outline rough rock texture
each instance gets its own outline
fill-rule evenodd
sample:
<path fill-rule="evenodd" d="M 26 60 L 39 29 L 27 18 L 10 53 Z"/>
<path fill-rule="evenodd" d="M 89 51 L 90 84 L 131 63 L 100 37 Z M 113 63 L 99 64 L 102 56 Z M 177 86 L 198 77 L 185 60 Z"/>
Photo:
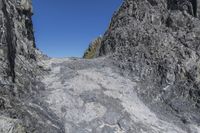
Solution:
<path fill-rule="evenodd" d="M 58 59 L 53 58 L 51 59 L 42 61 L 43 67 L 52 71 L 41 78 L 46 88 L 41 94 L 44 101 L 46 101 L 52 111 L 57 115 L 64 125 L 66 133 L 197 133 L 200 131 L 196 125 L 183 125 L 183 127 L 179 126 L 168 120 L 159 118 L 156 113 L 152 111 L 141 101 L 137 95 L 137 91 L 142 89 L 143 86 L 119 74 L 119 70 L 117 66 L 113 65 L 113 61 L 106 58 L 101 58 L 90 60 L 68 58 Z"/>
<path fill-rule="evenodd" d="M 30 0 L 0 0 L 0 132 L 3 133 L 34 133 L 48 133 L 62 132 L 62 124 L 56 121 L 56 117 L 47 109 L 45 111 L 45 105 L 40 101 L 39 94 L 39 90 L 41 90 L 43 86 L 37 79 L 36 77 L 38 73 L 42 73 L 42 71 L 37 64 L 37 60 L 39 60 L 39 57 L 43 57 L 40 52 L 35 49 L 35 44 L 34 39 L 32 22 L 31 18 L 32 14 L 32 5 Z"/>
<path fill-rule="evenodd" d="M 99 49 L 101 45 L 102 37 L 99 37 L 95 39 L 95 40 L 90 43 L 89 47 L 85 52 L 83 56 L 83 58 L 88 59 L 92 59 L 98 56 L 99 52 L 98 54 L 99 50 Z"/>
<path fill-rule="evenodd" d="M 141 99 L 154 111 L 155 111 L 158 117 L 172 121 L 177 124 L 181 122 L 183 127 L 188 127 L 185 125 L 195 125 L 200 126 L 200 78 L 200 32 L 199 7 L 200 1 L 190 0 L 125 0 L 119 11 L 115 13 L 109 28 L 103 38 L 100 50 L 100 56 L 109 55 L 117 61 L 117 65 L 122 69 L 124 73 L 132 77 L 132 80 L 141 85 L 141 87 L 138 93 Z"/>
<path fill-rule="evenodd" d="M 32 9 L 31 0 L 0 0 L 0 107 L 0 133 L 112 133 L 200 133 L 200 72 L 199 49 L 200 37 L 199 2 L 194 0 L 125 0 L 120 9 L 115 13 L 108 30 L 105 34 L 100 45 L 100 49 L 96 49 L 92 55 L 105 56 L 91 60 L 72 58 L 55 59 L 46 57 L 37 50 L 34 40 L 33 29 L 31 18 L 32 14 Z"/>
<path fill-rule="evenodd" d="M 1 26 L 0 42 L 1 66 L 1 80 L 2 84 L 6 84 L 6 82 L 9 82 L 16 83 L 23 88 L 24 88 L 25 82 L 30 82 L 29 78 L 30 79 L 35 78 L 34 75 L 29 73 L 33 73 L 34 69 L 36 66 L 36 59 L 35 46 L 31 16 L 32 16 L 31 7 L 27 9 L 30 9 L 28 10 L 24 10 L 28 7 L 24 8 L 23 9 L 23 5 L 20 4 L 19 1 L 15 1 L 1 0 L 0 3 L 1 6 L 0 11 L 0 28 Z M 21 76 L 23 73 L 23 77 Z"/>

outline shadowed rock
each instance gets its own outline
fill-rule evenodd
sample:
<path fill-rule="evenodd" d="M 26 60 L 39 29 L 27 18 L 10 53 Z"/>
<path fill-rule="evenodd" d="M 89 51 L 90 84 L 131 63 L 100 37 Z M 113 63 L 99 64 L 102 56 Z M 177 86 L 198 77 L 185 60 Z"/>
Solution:
<path fill-rule="evenodd" d="M 191 15 L 195 16 L 196 18 L 197 14 L 197 0 L 168 0 L 168 8 L 172 10 L 179 10 L 186 11 Z"/>

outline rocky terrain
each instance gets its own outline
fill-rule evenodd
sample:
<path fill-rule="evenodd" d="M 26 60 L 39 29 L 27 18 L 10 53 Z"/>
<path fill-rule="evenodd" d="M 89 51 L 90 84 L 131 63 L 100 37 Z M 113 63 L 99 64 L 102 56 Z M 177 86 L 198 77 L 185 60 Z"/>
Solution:
<path fill-rule="evenodd" d="M 90 59 L 94 58 L 98 56 L 100 47 L 101 45 L 102 37 L 99 37 L 97 38 L 93 41 L 90 43 L 89 47 L 85 52 L 83 56 L 84 59 Z"/>
<path fill-rule="evenodd" d="M 40 99 L 39 95 L 39 91 L 42 90 L 43 86 L 37 78 L 38 74 L 42 74 L 43 70 L 37 63 L 40 59 L 45 57 L 36 49 L 33 32 L 33 27 L 31 17 L 33 15 L 32 8 L 31 0 L 0 0 L 0 66 L 0 133 L 36 133 L 63 132 L 61 123 L 60 125 L 56 118 L 46 107 Z M 56 128 L 55 125 L 59 125 Z"/>
<path fill-rule="evenodd" d="M 87 57 L 95 59 L 63 58 L 50 58 L 42 54 L 36 47 L 34 39 L 33 26 L 31 18 L 33 14 L 31 0 L 0 0 L 0 97 L 0 133 L 200 133 L 200 63 L 199 59 L 200 39 L 200 1 L 196 0 L 124 0 L 121 7 L 114 14 L 109 27 L 101 39 L 90 45 Z M 99 44 L 93 48 L 93 44 Z"/>
<path fill-rule="evenodd" d="M 191 123 L 187 125 L 178 126 L 178 120 L 176 125 L 173 121 L 169 121 L 166 119 L 161 119 L 159 115 L 151 110 L 150 110 L 148 106 L 144 104 L 137 95 L 137 92 L 143 87 L 138 82 L 134 82 L 120 74 L 119 69 L 114 65 L 112 61 L 106 58 L 100 58 L 92 60 L 87 60 L 72 58 L 57 59 L 54 58 L 42 61 L 44 68 L 51 71 L 42 78 L 42 81 L 45 85 L 45 90 L 41 92 L 43 101 L 45 101 L 53 112 L 58 116 L 64 125 L 66 133 L 159 133 L 163 132 L 172 133 L 188 133 L 186 132 L 197 133 L 200 131 L 197 125 Z"/>
<path fill-rule="evenodd" d="M 195 124 L 199 127 L 200 115 L 200 88 L 199 75 L 200 77 L 199 56 L 200 41 L 199 34 L 200 29 L 199 12 L 199 1 L 189 1 L 185 0 L 181 1 L 173 0 L 169 1 L 163 0 L 149 0 L 145 1 L 133 0 L 126 0 L 121 7 L 115 14 L 108 30 L 103 37 L 99 55 L 110 55 L 112 59 L 116 60 L 118 65 L 126 74 L 130 76 L 133 81 L 137 81 L 141 86 L 141 89 L 137 92 L 140 98 L 153 110 L 158 114 L 176 122 L 179 121 L 186 125 Z"/>

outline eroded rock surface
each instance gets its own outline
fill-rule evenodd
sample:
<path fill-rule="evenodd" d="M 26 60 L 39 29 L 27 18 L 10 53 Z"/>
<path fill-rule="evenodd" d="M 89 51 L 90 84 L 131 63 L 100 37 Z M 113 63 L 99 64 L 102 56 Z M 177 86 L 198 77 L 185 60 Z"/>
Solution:
<path fill-rule="evenodd" d="M 112 59 L 116 60 L 117 64 L 125 74 L 131 76 L 133 81 L 137 81 L 142 87 L 138 91 L 139 97 L 153 110 L 162 117 L 168 118 L 169 120 L 182 121 L 183 124 L 188 125 L 192 123 L 199 126 L 200 118 L 200 86 L 199 82 L 200 70 L 199 63 L 200 55 L 199 51 L 200 47 L 200 19 L 197 17 L 200 9 L 195 7 L 199 6 L 199 1 L 185 0 L 142 0 L 144 1 L 136 0 L 125 0 L 118 12 L 113 17 L 109 28 L 103 37 L 100 52 L 100 56 L 106 55 L 110 55 Z"/>
<path fill-rule="evenodd" d="M 62 125 L 57 121 L 57 117 L 50 111 L 48 109 L 39 98 L 39 92 L 43 86 L 41 82 L 35 77 L 39 74 L 44 73 L 37 63 L 39 59 L 44 57 L 36 48 L 34 39 L 32 21 L 31 17 L 33 13 L 32 12 L 32 7 L 31 0 L 0 0 L 0 133 L 46 133 L 65 132 L 62 129 Z"/>
<path fill-rule="evenodd" d="M 157 133 L 161 132 L 172 133 L 186 133 L 188 132 L 195 133 L 199 132 L 197 125 L 184 125 L 185 127 L 181 127 L 177 121 L 168 121 L 164 119 L 161 119 L 140 100 L 137 95 L 137 91 L 142 89 L 140 84 L 129 79 L 120 74 L 118 68 L 114 65 L 112 61 L 106 58 L 101 58 L 92 60 L 74 59 L 66 58 L 60 59 L 56 59 L 52 59 L 43 61 L 44 68 L 51 70 L 50 73 L 44 76 L 42 81 L 45 85 L 45 89 L 42 94 L 43 100 L 47 103 L 50 108 L 62 121 L 65 127 L 65 132 L 70 133 L 124 133 Z"/>
<path fill-rule="evenodd" d="M 87 59 L 91 59 L 97 57 L 99 53 L 98 54 L 99 50 L 99 49 L 101 45 L 102 37 L 101 36 L 95 39 L 95 40 L 90 43 L 89 47 L 85 52 L 83 56 L 83 58 Z"/>
<path fill-rule="evenodd" d="M 0 0 L 0 133 L 96 133 L 200 133 L 200 74 L 199 47 L 200 40 L 199 1 L 193 0 L 125 0 L 119 10 L 114 14 L 109 28 L 101 40 L 100 49 L 97 49 L 93 55 L 104 56 L 104 57 L 89 60 L 74 58 L 65 58 L 61 59 L 49 58 L 40 53 L 36 48 L 31 17 L 33 13 L 32 9 L 31 0 Z"/>

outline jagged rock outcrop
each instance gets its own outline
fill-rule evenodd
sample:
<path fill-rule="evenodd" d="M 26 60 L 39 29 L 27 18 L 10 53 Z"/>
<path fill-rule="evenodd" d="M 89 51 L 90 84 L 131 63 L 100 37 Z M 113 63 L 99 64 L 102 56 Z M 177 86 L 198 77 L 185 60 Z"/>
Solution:
<path fill-rule="evenodd" d="M 62 125 L 57 122 L 56 118 L 47 108 L 45 111 L 45 106 L 40 100 L 39 96 L 39 92 L 43 86 L 37 78 L 38 74 L 43 72 L 37 63 L 37 62 L 42 55 L 36 49 L 33 30 L 33 26 L 31 18 L 32 14 L 32 7 L 31 0 L 0 0 L 0 133 L 33 133 L 62 132 Z M 59 125 L 56 128 L 55 125 Z"/>
<path fill-rule="evenodd" d="M 172 121 L 186 129 L 187 132 L 192 132 L 186 127 L 189 125 L 197 125 L 199 128 L 200 114 L 200 80 L 199 82 L 200 70 L 199 64 L 200 54 L 199 50 L 200 48 L 200 32 L 199 7 L 200 1 L 192 0 L 125 0 L 119 11 L 114 14 L 109 28 L 103 37 L 99 56 L 109 55 L 116 60 L 117 64 L 123 71 L 125 73 L 132 77 L 132 80 L 138 82 L 142 87 L 137 91 L 140 96 L 151 109 L 155 111 L 158 116 Z"/>
<path fill-rule="evenodd" d="M 33 74 L 26 78 L 27 77 L 22 77 L 21 74 L 25 75 L 23 76 L 28 76 L 27 72 L 28 73 L 32 72 L 36 61 L 35 46 L 31 16 L 32 16 L 31 5 L 30 3 L 29 8 L 25 7 L 18 2 L 20 1 L 11 1 L 1 0 L 0 3 L 1 7 L 0 14 L 1 34 L 0 34 L 1 56 L 1 62 L 2 66 L 1 69 L 1 73 L 5 73 L 1 75 L 1 81 L 8 82 L 18 83 L 19 84 L 24 85 L 25 80 L 20 78 L 24 78 L 29 81 L 30 78 L 34 78 Z"/>
<path fill-rule="evenodd" d="M 98 56 L 96 55 L 100 54 L 98 52 L 101 45 L 101 43 L 102 37 L 99 37 L 97 38 L 93 41 L 90 43 L 89 47 L 85 52 L 83 56 L 83 58 L 88 59 L 92 59 L 96 57 Z"/>

